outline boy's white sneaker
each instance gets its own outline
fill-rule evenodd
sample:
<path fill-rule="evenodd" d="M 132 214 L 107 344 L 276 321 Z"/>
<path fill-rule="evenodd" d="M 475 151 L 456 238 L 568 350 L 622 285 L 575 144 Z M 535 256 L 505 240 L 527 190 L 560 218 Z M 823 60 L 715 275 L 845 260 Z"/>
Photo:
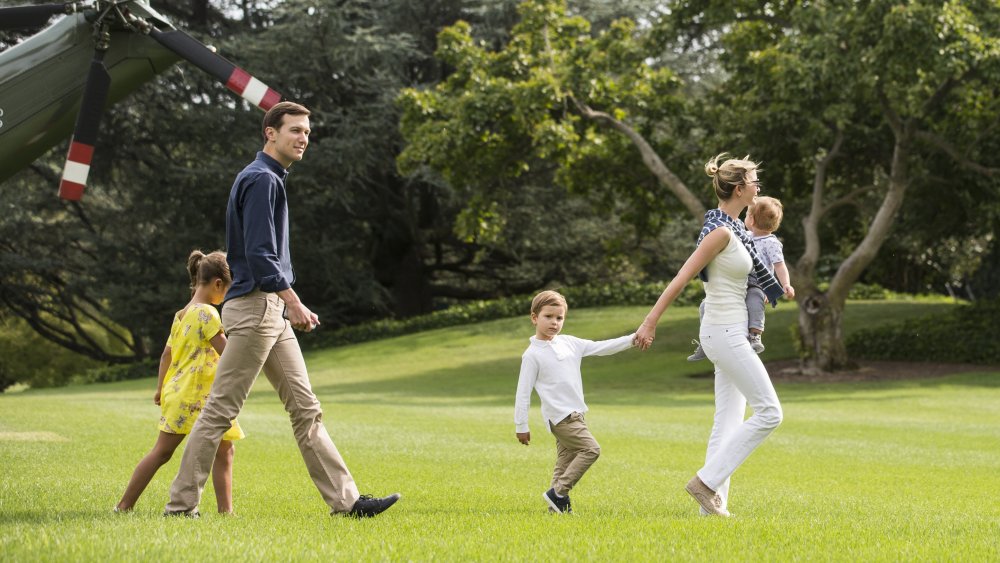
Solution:
<path fill-rule="evenodd" d="M 752 349 L 756 354 L 759 354 L 765 350 L 765 346 L 763 344 L 761 340 L 761 334 L 757 334 L 751 333 L 748 338 Z"/>

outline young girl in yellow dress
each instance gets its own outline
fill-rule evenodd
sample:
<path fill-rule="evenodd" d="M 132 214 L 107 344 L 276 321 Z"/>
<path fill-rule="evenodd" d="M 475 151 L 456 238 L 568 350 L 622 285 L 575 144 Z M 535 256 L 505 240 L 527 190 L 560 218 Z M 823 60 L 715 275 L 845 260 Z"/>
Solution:
<path fill-rule="evenodd" d="M 158 438 L 153 448 L 138 464 L 121 499 L 115 508 L 116 512 L 130 511 L 159 468 L 167 462 L 183 439 L 190 431 L 209 395 L 219 358 L 227 342 L 216 306 L 222 302 L 232 280 L 225 253 L 217 251 L 206 255 L 196 249 L 189 257 L 187 266 L 191 281 L 192 297 L 190 302 L 175 314 L 168 340 L 161 356 L 157 389 L 152 401 L 161 407 Z M 232 513 L 232 468 L 235 447 L 232 442 L 245 436 L 235 419 L 232 426 L 223 436 L 211 470 L 219 513 Z"/>

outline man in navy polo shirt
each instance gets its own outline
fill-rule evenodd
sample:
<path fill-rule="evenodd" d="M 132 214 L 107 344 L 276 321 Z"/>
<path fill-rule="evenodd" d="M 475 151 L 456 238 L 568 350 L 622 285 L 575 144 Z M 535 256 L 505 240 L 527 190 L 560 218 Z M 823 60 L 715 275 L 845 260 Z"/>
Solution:
<path fill-rule="evenodd" d="M 267 111 L 263 121 L 264 148 L 240 173 L 233 184 L 227 208 L 227 258 L 233 280 L 222 307 L 222 321 L 229 340 L 219 362 L 211 394 L 192 430 L 164 514 L 198 517 L 198 505 L 222 436 L 239 413 L 258 374 L 263 370 L 290 415 L 295 438 L 312 480 L 333 514 L 344 514 L 355 517 L 372 517 L 391 507 L 400 497 L 398 493 L 382 498 L 360 495 L 350 472 L 322 423 L 322 410 L 309 381 L 306 366 L 293 329 L 309 332 L 319 325 L 319 317 L 304 305 L 292 288 L 295 279 L 289 252 L 289 226 L 285 183 L 291 163 L 301 160 L 310 138 L 309 109 L 292 102 L 280 102 Z"/>

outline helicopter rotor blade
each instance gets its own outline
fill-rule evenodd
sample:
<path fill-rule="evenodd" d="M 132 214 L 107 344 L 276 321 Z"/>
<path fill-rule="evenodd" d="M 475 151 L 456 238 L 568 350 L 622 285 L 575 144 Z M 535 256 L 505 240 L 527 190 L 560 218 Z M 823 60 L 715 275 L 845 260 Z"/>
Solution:
<path fill-rule="evenodd" d="M 0 30 L 14 30 L 44 26 L 53 15 L 67 13 L 67 5 L 63 3 L 0 8 Z"/>
<path fill-rule="evenodd" d="M 59 188 L 59 197 L 66 200 L 77 201 L 81 199 L 85 188 L 102 115 L 110 87 L 111 77 L 103 62 L 105 50 L 97 50 L 91 64 L 80 109 Z"/>
<path fill-rule="evenodd" d="M 184 59 L 192 63 L 225 84 L 233 92 L 266 111 L 281 100 L 280 94 L 229 61 L 211 50 L 195 38 L 180 30 L 174 30 L 163 32 L 151 27 L 148 33 L 158 42 Z"/>

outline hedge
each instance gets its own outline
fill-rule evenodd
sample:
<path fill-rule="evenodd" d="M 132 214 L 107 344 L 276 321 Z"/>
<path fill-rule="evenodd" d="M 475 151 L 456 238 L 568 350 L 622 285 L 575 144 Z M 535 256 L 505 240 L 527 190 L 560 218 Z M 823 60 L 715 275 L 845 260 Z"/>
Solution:
<path fill-rule="evenodd" d="M 300 341 L 304 347 L 317 348 L 358 343 L 434 329 L 528 315 L 532 295 L 520 295 L 501 299 L 476 301 L 454 306 L 428 314 L 404 319 L 384 319 L 341 328 L 331 331 L 319 331 L 312 337 Z M 652 306 L 663 291 L 666 282 L 652 283 L 625 282 L 627 283 L 560 288 L 572 309 L 612 306 Z M 73 383 L 111 382 L 155 376 L 157 368 L 156 359 L 133 364 L 104 366 L 92 369 L 73 378 Z M 850 299 L 885 299 L 895 295 L 877 285 L 855 284 L 850 295 Z M 675 301 L 676 305 L 696 305 L 703 299 L 703 288 L 700 282 L 692 281 Z"/>
<path fill-rule="evenodd" d="M 145 360 L 139 362 L 124 364 L 108 365 L 90 369 L 81 374 L 73 376 L 71 381 L 75 384 L 94 383 L 104 383 L 153 377 L 157 377 L 159 360 Z"/>
<path fill-rule="evenodd" d="M 1000 364 L 1000 341 L 996 337 L 995 322 L 1000 315 L 1000 300 L 977 302 L 963 306 L 947 313 L 922 317 L 855 332 L 848 337 L 846 343 L 849 354 L 853 357 L 875 360 L 928 361 L 983 364 Z"/>
<path fill-rule="evenodd" d="M 309 339 L 309 347 L 336 346 L 367 341 L 413 333 L 427 330 L 520 316 L 528 316 L 532 295 L 522 295 L 486 301 L 476 301 L 454 306 L 428 314 L 404 319 L 385 319 L 341 328 Z M 571 309 L 610 306 L 652 306 L 665 288 L 665 283 L 629 283 L 559 288 L 560 292 L 564 294 Z M 686 288 L 674 303 L 688 305 L 699 303 L 703 295 L 701 283 L 692 282 Z"/>

